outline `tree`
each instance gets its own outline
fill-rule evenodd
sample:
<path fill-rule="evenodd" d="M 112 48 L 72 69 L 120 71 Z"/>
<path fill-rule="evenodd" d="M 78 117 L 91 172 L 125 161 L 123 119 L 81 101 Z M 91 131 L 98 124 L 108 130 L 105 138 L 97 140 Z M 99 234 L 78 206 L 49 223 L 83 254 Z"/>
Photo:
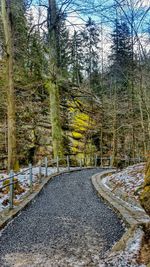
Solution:
<path fill-rule="evenodd" d="M 15 114 L 17 147 L 20 152 L 19 157 L 23 163 L 27 157 L 34 161 L 53 150 L 54 157 L 61 156 L 67 153 L 72 153 L 74 145 L 70 136 L 73 132 L 70 114 L 70 109 L 74 107 L 73 113 L 79 110 L 81 118 L 85 113 L 89 119 L 88 127 L 92 122 L 96 127 L 87 128 L 82 135 L 80 142 L 86 146 L 85 155 L 96 147 L 98 155 L 113 156 L 113 161 L 119 157 L 127 155 L 133 158 L 144 155 L 149 149 L 150 126 L 149 67 L 148 39 L 144 41 L 141 25 L 145 29 L 148 10 L 134 8 L 133 1 L 120 1 L 114 0 L 115 6 L 108 2 L 101 5 L 88 1 L 58 1 L 54 0 L 34 2 L 37 7 L 38 13 L 33 19 L 30 15 L 33 9 L 27 10 L 28 1 L 20 0 L 12 0 L 10 7 L 11 14 L 8 18 L 11 26 L 11 46 L 13 65 L 13 73 L 12 77 L 14 92 L 14 102 L 16 106 Z M 0 45 L 0 84 L 1 91 L 0 108 L 0 138 L 7 148 L 6 138 L 7 134 L 6 119 L 6 98 L 4 90 L 8 79 L 5 79 L 6 65 L 8 71 L 8 58 L 4 52 L 4 36 L 1 36 Z M 72 15 L 82 17 L 83 21 L 74 23 L 70 19 Z M 111 35 L 111 57 L 109 57 L 109 49 L 105 48 L 105 43 L 109 47 Z M 103 25 L 100 39 L 99 23 Z M 85 22 L 85 15 L 92 16 Z M 0 149 L 4 150 L 4 146 L 0 145 Z M 100 50 L 100 41 L 103 45 Z M 74 134 L 75 138 L 80 138 Z M 47 11 L 42 13 L 43 9 Z"/>
<path fill-rule="evenodd" d="M 132 58 L 132 54 L 131 35 L 129 29 L 129 28 L 126 22 L 119 22 L 116 18 L 114 33 L 113 31 L 112 37 L 112 41 L 113 43 L 111 49 L 112 47 L 112 53 L 110 58 L 112 62 L 110 72 L 115 83 L 118 89 L 119 87 L 121 91 L 127 91 L 130 85 L 131 74 Z"/>
<path fill-rule="evenodd" d="M 68 67 L 70 63 L 70 44 L 69 35 L 69 31 L 66 27 L 65 23 L 65 15 L 63 14 L 59 14 L 59 17 L 57 25 L 57 64 L 60 70 L 62 78 L 63 76 L 65 80 L 66 79 L 69 77 L 68 68 Z"/>
<path fill-rule="evenodd" d="M 63 155 L 63 142 L 61 125 L 60 118 L 60 109 L 59 96 L 59 92 L 58 81 L 61 74 L 60 62 L 58 49 L 59 47 L 59 33 L 58 29 L 59 21 L 59 15 L 57 11 L 57 7 L 56 2 L 55 0 L 49 0 L 49 4 L 48 21 L 48 29 L 49 51 L 49 74 L 50 76 L 47 82 L 46 86 L 49 92 L 50 96 L 50 107 L 51 119 L 52 131 L 52 135 L 53 153 L 55 158 L 58 156 L 62 157 Z"/>
<path fill-rule="evenodd" d="M 7 90 L 7 112 L 8 132 L 8 170 L 15 169 L 13 170 L 18 169 L 17 153 L 16 138 L 16 122 L 15 101 L 14 80 L 14 60 L 13 55 L 14 57 L 13 44 L 12 30 L 11 9 L 11 5 L 9 1 L 6 5 L 6 0 L 1 0 L 2 16 L 2 20 L 4 29 L 5 45 L 6 64 L 7 66 L 7 78 L 6 82 Z"/>
<path fill-rule="evenodd" d="M 82 34 L 83 36 L 83 44 L 85 52 L 84 51 L 85 61 L 85 70 L 87 73 L 90 88 L 92 88 L 92 76 L 93 76 L 98 73 L 99 51 L 99 46 L 98 48 L 99 40 L 99 30 L 94 21 L 93 22 L 91 18 L 90 17 L 87 23 L 86 22 L 86 27 Z"/>
<path fill-rule="evenodd" d="M 82 35 L 80 31 L 78 33 L 75 29 L 73 36 L 72 35 L 71 46 L 71 63 L 70 61 L 71 69 L 72 82 L 80 86 L 83 80 L 83 67 L 84 61 L 83 44 L 83 40 Z"/>

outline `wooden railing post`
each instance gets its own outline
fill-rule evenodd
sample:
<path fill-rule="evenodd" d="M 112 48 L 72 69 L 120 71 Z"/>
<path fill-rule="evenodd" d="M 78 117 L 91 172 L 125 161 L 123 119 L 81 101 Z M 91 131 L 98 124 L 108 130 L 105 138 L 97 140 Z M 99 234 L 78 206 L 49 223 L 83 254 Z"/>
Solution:
<path fill-rule="evenodd" d="M 41 164 L 39 167 L 39 181 L 41 184 L 42 180 L 42 175 Z"/>
<path fill-rule="evenodd" d="M 82 169 L 82 159 L 80 159 L 80 169 Z"/>
<path fill-rule="evenodd" d="M 103 158 L 101 156 L 101 168 L 103 168 Z"/>
<path fill-rule="evenodd" d="M 45 158 L 45 177 L 49 176 L 48 175 L 48 160 L 46 156 Z"/>
<path fill-rule="evenodd" d="M 57 166 L 57 173 L 59 173 L 59 159 L 58 155 L 56 160 Z"/>
<path fill-rule="evenodd" d="M 109 163 L 110 167 L 111 169 L 113 167 L 112 164 L 113 166 L 112 161 L 112 156 L 110 156 L 110 165 Z"/>
<path fill-rule="evenodd" d="M 70 163 L 69 156 L 67 156 L 67 168 L 69 172 L 70 170 Z"/>
<path fill-rule="evenodd" d="M 95 167 L 97 167 L 97 155 L 95 155 Z"/>
<path fill-rule="evenodd" d="M 12 171 L 11 170 L 9 175 L 10 187 L 10 194 L 9 199 L 10 205 L 10 209 L 13 209 L 13 203 L 14 189 L 14 172 Z"/>
<path fill-rule="evenodd" d="M 33 185 L 32 172 L 32 164 L 29 164 L 29 175 L 30 189 L 31 194 L 33 191 Z"/>

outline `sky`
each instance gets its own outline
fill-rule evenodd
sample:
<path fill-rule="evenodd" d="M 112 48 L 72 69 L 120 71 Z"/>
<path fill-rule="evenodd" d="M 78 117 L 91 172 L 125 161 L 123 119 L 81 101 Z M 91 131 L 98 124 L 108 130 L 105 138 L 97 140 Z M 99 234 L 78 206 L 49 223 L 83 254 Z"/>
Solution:
<path fill-rule="evenodd" d="M 129 15 L 130 11 L 130 7 L 126 7 L 129 5 L 134 7 L 134 13 L 139 14 L 145 10 L 145 11 L 149 8 L 150 10 L 150 0 L 56 0 L 57 3 L 59 8 L 62 12 L 67 13 L 67 20 L 71 21 L 70 22 L 70 24 L 74 23 L 79 24 L 84 24 L 86 20 L 87 22 L 88 17 L 92 17 L 97 23 L 101 23 L 101 20 L 107 24 L 108 24 L 114 21 L 114 16 L 116 12 L 114 8 L 115 7 L 117 3 L 118 5 L 117 9 L 119 14 L 121 9 L 122 8 L 119 8 L 119 3 L 121 3 L 123 8 L 122 9 L 123 10 Z M 39 2 L 44 5 L 48 5 L 48 0 L 33 0 L 32 5 L 35 9 L 38 6 Z M 150 19 L 150 13 L 147 12 L 147 16 L 146 17 Z M 42 12 L 46 14 L 46 9 L 45 12 L 43 7 Z"/>
<path fill-rule="evenodd" d="M 139 35 L 140 40 L 142 44 L 146 41 L 147 45 L 146 50 L 150 49 L 150 42 L 148 42 L 149 36 L 147 32 L 148 22 L 150 26 L 150 0 L 92 0 L 94 1 L 88 0 L 83 1 L 79 0 L 67 0 L 58 0 L 59 7 L 63 11 L 67 13 L 66 24 L 71 34 L 75 30 L 77 31 L 82 29 L 89 17 L 96 21 L 97 25 L 101 28 L 102 26 L 103 34 L 103 39 L 104 57 L 105 60 L 110 53 L 111 48 L 111 34 L 113 30 L 115 17 L 116 13 L 116 9 L 114 9 L 114 3 L 120 3 L 120 2 L 124 4 L 122 10 L 119 6 L 117 9 L 118 14 L 122 14 L 124 17 L 128 16 L 129 22 L 128 20 L 130 26 L 131 13 L 131 9 L 127 4 L 133 5 L 134 9 L 134 14 L 136 17 L 134 27 L 136 31 Z M 40 12 L 40 22 L 46 19 L 47 12 L 46 8 L 41 7 L 39 9 L 37 6 L 37 1 L 35 0 L 32 7 L 31 6 L 32 13 L 34 17 L 34 22 L 36 25 L 39 12 Z M 46 4 L 48 0 L 41 0 L 41 4 Z M 135 49 L 137 49 L 138 43 L 135 44 Z M 71 3 L 68 6 L 68 1 Z M 144 20 L 141 23 L 141 18 Z M 100 45 L 101 49 L 102 47 L 101 43 Z M 145 16 L 143 15 L 145 11 Z"/>

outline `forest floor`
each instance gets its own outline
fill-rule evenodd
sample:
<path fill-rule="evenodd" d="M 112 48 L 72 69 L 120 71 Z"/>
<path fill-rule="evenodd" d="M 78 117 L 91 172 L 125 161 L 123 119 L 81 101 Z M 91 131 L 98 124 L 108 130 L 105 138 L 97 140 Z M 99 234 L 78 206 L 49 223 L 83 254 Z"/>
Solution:
<path fill-rule="evenodd" d="M 105 178 L 104 182 L 106 187 L 110 187 L 109 188 L 113 194 L 119 198 L 130 204 L 135 209 L 139 210 L 143 209 L 140 203 L 140 196 L 141 192 L 143 189 L 144 175 L 145 167 L 145 163 L 141 163 L 131 166 L 128 167 L 123 170 L 113 174 L 106 177 Z M 139 262 L 143 263 L 144 264 L 140 266 L 145 266 L 144 263 L 146 264 L 150 263 L 150 225 L 146 224 L 148 225 L 144 227 L 144 238 L 143 236 L 141 240 L 140 238 L 140 229 L 137 230 L 135 234 L 135 238 L 133 238 L 133 242 L 132 246 L 130 243 L 130 248 L 128 248 L 128 252 L 124 254 L 124 257 L 119 255 L 115 255 L 112 257 L 110 257 L 110 261 L 108 256 L 107 261 L 110 262 L 110 267 L 111 266 L 118 266 L 114 264 L 117 260 L 117 257 L 121 259 L 120 263 L 120 267 L 121 266 L 132 266 L 131 262 L 129 265 L 126 262 L 126 265 L 122 265 L 121 261 L 127 262 L 131 260 L 129 259 L 132 257 L 133 262 L 136 258 L 137 251 L 139 251 Z M 133 256 L 130 257 L 129 252 L 130 251 L 132 256 L 133 255 L 135 254 L 135 259 L 134 258 Z M 125 256 L 126 261 L 124 259 Z"/>
<path fill-rule="evenodd" d="M 119 196 L 124 200 L 137 207 L 141 208 L 140 202 L 139 199 L 141 192 L 143 188 L 144 177 L 144 173 L 145 163 L 140 163 L 132 166 L 130 166 L 119 172 L 109 176 L 109 177 L 107 180 L 107 184 L 111 189 L 111 190 L 115 195 Z"/>
<path fill-rule="evenodd" d="M 79 172 L 75 172 L 61 175 L 50 181 L 32 203 L 2 231 L 0 239 L 0 266 L 14 267 L 33 267 L 37 266 L 48 267 L 77 267 L 82 266 L 86 267 L 99 266 L 100 260 L 108 250 L 112 248 L 113 244 L 121 238 L 124 232 L 124 227 L 121 221 L 116 214 L 102 199 L 98 197 L 95 190 L 92 185 L 91 180 L 91 176 L 102 171 L 99 169 L 93 169 L 91 170 L 83 170 Z"/>

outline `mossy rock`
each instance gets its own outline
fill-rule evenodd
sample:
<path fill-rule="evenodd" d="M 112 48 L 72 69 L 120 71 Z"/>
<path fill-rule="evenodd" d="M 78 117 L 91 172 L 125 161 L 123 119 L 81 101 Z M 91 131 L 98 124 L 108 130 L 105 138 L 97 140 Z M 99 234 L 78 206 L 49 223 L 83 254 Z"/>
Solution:
<path fill-rule="evenodd" d="M 140 186 L 137 188 L 136 189 L 134 192 L 135 197 L 136 196 L 139 196 L 143 189 L 143 185 L 141 186 Z"/>
<path fill-rule="evenodd" d="M 145 187 L 142 193 L 140 198 L 141 204 L 145 210 L 148 214 L 150 217 L 150 186 L 145 186 Z"/>
<path fill-rule="evenodd" d="M 145 210 L 148 214 L 150 217 L 150 158 L 149 156 L 148 161 L 145 171 L 144 187 L 144 188 L 141 194 L 140 199 L 141 204 Z"/>

